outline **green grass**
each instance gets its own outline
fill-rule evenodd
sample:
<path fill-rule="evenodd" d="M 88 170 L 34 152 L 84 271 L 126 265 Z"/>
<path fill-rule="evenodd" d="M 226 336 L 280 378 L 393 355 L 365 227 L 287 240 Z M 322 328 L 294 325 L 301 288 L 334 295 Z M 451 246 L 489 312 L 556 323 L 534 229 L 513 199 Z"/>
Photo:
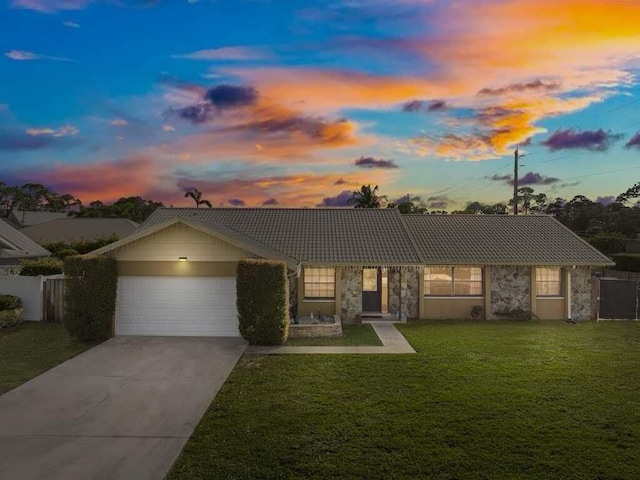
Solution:
<path fill-rule="evenodd" d="M 635 322 L 590 323 L 573 326 L 561 322 L 426 322 L 398 326 L 417 350 L 418 355 L 320 355 L 244 356 L 213 402 L 171 472 L 169 479 L 414 479 L 627 479 L 640 478 L 640 324 Z"/>
<path fill-rule="evenodd" d="M 371 325 L 366 324 L 360 325 L 342 325 L 343 336 L 339 337 L 325 337 L 307 338 L 289 339 L 286 343 L 287 346 L 352 346 L 356 345 L 373 346 L 381 346 L 382 344 L 380 340 Z"/>
<path fill-rule="evenodd" d="M 71 338 L 61 324 L 37 322 L 27 322 L 15 328 L 6 330 L 0 330 L 0 395 L 14 388 L 93 346 L 96 343 L 82 343 Z"/>

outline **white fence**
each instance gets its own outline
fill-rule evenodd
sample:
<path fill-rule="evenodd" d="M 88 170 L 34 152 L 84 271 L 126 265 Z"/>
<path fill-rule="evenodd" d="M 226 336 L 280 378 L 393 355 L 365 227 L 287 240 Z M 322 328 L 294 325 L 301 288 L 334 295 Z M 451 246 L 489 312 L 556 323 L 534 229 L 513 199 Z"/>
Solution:
<path fill-rule="evenodd" d="M 23 303 L 24 313 L 24 319 L 28 321 L 41 321 L 43 317 L 43 285 L 47 278 L 63 278 L 63 275 L 57 275 L 48 277 L 38 276 L 12 276 L 0 276 L 0 295 L 6 294 L 20 297 Z"/>

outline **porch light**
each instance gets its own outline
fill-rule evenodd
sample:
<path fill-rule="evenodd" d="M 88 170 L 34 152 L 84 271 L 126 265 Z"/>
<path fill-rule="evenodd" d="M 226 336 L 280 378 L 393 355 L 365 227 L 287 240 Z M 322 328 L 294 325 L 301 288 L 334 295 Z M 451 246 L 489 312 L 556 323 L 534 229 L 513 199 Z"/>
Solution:
<path fill-rule="evenodd" d="M 181 262 L 185 262 L 187 261 L 187 257 L 186 256 L 182 256 L 177 259 Z"/>

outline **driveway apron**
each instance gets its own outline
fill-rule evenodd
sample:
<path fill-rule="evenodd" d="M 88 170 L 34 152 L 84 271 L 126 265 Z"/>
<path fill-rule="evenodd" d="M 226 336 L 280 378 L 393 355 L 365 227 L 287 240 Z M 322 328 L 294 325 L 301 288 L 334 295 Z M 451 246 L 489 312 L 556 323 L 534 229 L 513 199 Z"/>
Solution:
<path fill-rule="evenodd" d="M 0 479 L 161 479 L 166 475 L 212 400 L 246 348 L 246 343 L 241 338 L 183 337 L 115 337 L 37 377 L 0 397 Z"/>

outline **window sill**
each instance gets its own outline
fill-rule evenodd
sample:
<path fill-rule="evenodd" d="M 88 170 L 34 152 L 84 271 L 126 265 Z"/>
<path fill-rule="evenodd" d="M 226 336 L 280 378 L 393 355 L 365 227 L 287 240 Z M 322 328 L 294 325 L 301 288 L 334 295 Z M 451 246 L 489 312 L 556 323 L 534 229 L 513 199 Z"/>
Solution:
<path fill-rule="evenodd" d="M 537 296 L 536 298 L 539 300 L 562 300 L 566 297 L 560 296 Z"/>
<path fill-rule="evenodd" d="M 483 299 L 486 297 L 482 296 L 465 296 L 461 295 L 443 296 L 438 296 L 424 295 L 425 300 L 426 299 Z"/>
<path fill-rule="evenodd" d="M 303 303 L 333 303 L 335 302 L 335 298 L 333 299 L 315 299 L 305 298 L 304 300 L 303 298 Z"/>

